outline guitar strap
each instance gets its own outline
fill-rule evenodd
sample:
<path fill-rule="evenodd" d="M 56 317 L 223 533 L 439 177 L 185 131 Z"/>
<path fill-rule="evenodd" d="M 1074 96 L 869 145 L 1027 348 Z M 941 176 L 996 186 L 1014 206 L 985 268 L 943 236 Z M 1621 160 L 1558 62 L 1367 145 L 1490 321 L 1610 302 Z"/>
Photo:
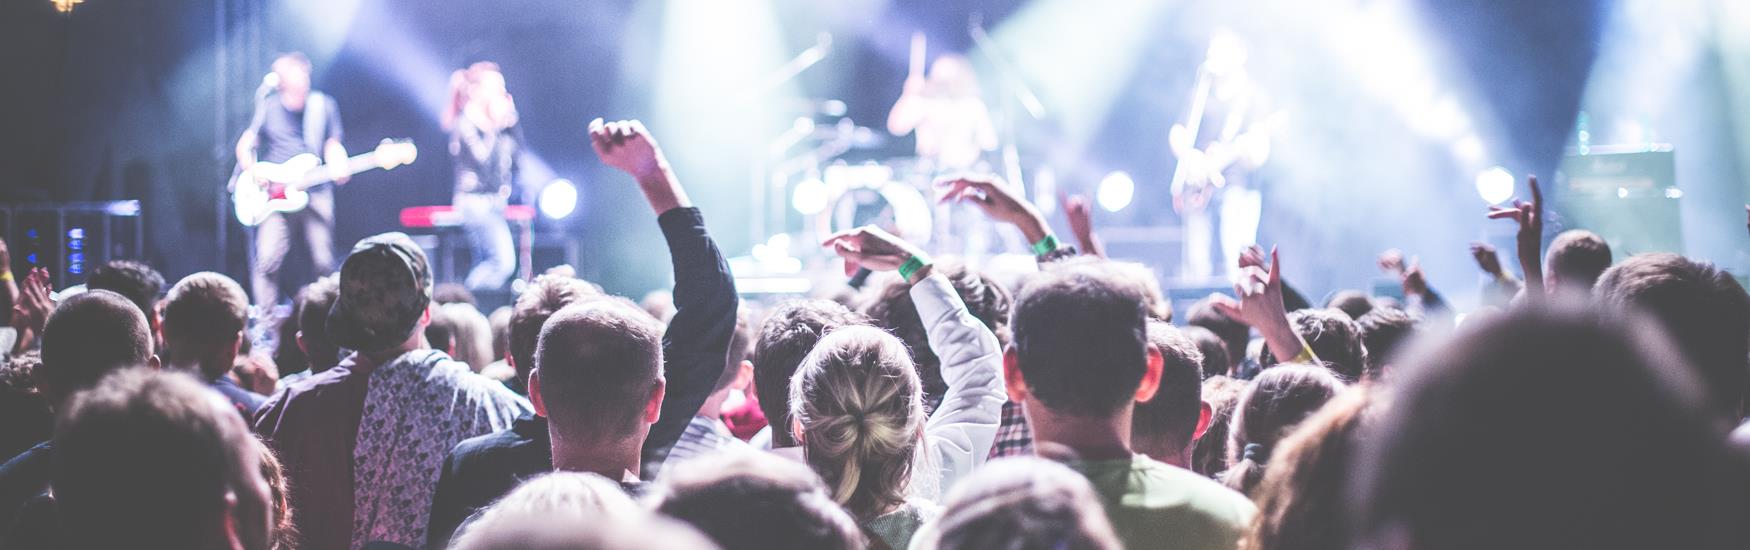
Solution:
<path fill-rule="evenodd" d="M 306 101 L 302 123 L 303 137 L 308 151 L 320 158 L 324 157 L 323 150 L 323 145 L 326 140 L 327 120 L 327 111 L 329 107 L 329 98 L 321 92 L 311 91 Z"/>

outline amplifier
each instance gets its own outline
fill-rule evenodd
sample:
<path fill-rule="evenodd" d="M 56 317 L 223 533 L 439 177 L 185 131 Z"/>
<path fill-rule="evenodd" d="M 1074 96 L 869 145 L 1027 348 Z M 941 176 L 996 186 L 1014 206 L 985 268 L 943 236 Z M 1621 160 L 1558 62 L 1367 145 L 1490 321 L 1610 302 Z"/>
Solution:
<path fill-rule="evenodd" d="M 52 283 L 56 289 L 84 283 L 91 269 L 117 259 L 143 259 L 144 245 L 140 202 L 135 200 L 98 202 L 0 204 L 0 234 L 4 234 L 11 254 L 13 273 L 21 275 L 34 266 L 47 268 L 53 276 Z"/>

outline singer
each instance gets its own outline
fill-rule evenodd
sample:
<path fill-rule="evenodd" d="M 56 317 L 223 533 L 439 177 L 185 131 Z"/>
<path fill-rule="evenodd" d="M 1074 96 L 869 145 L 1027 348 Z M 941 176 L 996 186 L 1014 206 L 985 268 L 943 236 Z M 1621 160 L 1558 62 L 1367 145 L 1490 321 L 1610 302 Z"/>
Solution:
<path fill-rule="evenodd" d="M 310 154 L 321 158 L 334 184 L 344 184 L 350 175 L 346 168 L 348 155 L 341 142 L 343 135 L 339 110 L 333 98 L 311 89 L 312 65 L 303 53 L 291 52 L 276 57 L 263 84 L 264 91 L 274 95 L 260 94 L 251 124 L 238 141 L 236 151 L 239 170 L 249 176 L 233 185 L 284 185 L 284 181 L 271 181 L 270 170 L 253 170 L 258 163 L 284 163 L 302 154 Z M 272 213 L 256 228 L 251 280 L 255 304 L 262 309 L 271 308 L 278 303 L 278 275 L 284 259 L 290 249 L 293 232 L 300 233 L 308 248 L 315 273 L 321 275 L 333 271 L 333 252 L 332 239 L 334 202 L 332 190 L 324 186 L 309 188 L 309 205 L 300 211 Z"/>

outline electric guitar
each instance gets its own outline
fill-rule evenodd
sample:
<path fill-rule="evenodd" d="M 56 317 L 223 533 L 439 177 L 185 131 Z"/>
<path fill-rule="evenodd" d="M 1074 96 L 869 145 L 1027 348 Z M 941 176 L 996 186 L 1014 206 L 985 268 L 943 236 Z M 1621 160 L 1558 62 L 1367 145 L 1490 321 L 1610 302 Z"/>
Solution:
<path fill-rule="evenodd" d="M 230 185 L 236 218 L 245 226 L 257 226 L 273 213 L 288 213 L 302 210 L 309 205 L 308 189 L 331 182 L 335 174 L 314 154 L 304 153 L 281 163 L 259 162 L 235 176 Z M 351 175 L 374 169 L 390 170 L 415 161 L 417 157 L 417 147 L 409 139 L 391 140 L 385 139 L 373 151 L 351 157 L 346 161 L 345 172 Z"/>

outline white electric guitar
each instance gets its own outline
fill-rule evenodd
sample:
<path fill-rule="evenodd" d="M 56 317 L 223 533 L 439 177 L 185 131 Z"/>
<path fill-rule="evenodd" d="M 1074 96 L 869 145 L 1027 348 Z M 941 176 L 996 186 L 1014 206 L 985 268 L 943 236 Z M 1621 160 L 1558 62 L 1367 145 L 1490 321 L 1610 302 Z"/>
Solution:
<path fill-rule="evenodd" d="M 270 215 L 277 212 L 297 212 L 309 205 L 308 189 L 331 182 L 335 177 L 330 168 L 323 166 L 319 157 L 306 152 L 281 163 L 259 162 L 238 174 L 231 184 L 236 218 L 245 226 L 259 225 Z M 385 139 L 373 151 L 348 158 L 344 171 L 351 175 L 374 169 L 389 170 L 416 161 L 418 148 L 408 139 L 392 140 Z"/>

